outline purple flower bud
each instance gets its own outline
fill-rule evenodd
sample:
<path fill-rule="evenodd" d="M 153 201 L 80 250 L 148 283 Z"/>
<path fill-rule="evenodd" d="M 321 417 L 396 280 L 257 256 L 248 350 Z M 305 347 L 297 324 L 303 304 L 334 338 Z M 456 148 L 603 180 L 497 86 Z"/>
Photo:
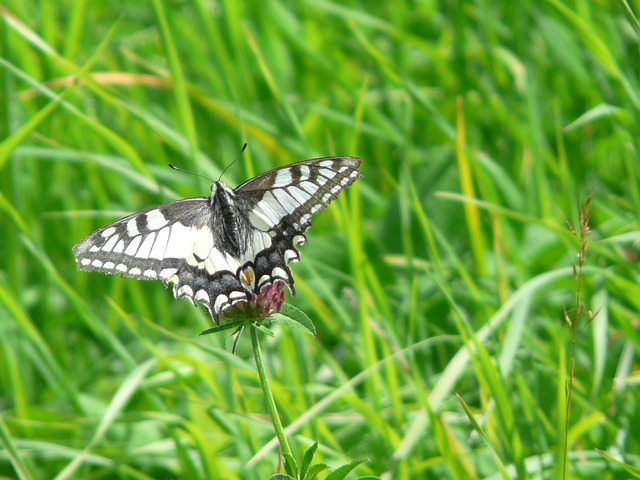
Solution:
<path fill-rule="evenodd" d="M 254 293 L 250 302 L 240 302 L 233 306 L 223 311 L 221 316 L 224 318 L 231 318 L 238 315 L 244 315 L 259 320 L 266 318 L 273 314 L 278 313 L 281 309 L 285 299 L 284 282 L 277 280 L 272 283 L 261 288 L 259 295 Z"/>

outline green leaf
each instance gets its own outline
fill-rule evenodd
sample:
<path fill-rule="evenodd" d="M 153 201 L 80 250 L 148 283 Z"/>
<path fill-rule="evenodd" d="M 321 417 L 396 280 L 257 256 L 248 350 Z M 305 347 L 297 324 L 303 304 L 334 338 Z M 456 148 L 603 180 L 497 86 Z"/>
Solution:
<path fill-rule="evenodd" d="M 503 478 L 508 480 L 509 476 L 503 463 L 499 455 L 495 450 L 489 438 L 475 418 L 474 414 L 460 395 L 457 395 L 459 401 L 469 420 L 484 442 L 494 461 L 496 467 Z"/>
<path fill-rule="evenodd" d="M 288 453 L 284 453 L 283 455 L 285 471 L 294 478 L 298 478 L 298 470 L 297 463 L 294 457 Z"/>
<path fill-rule="evenodd" d="M 267 326 L 259 323 L 252 323 L 251 325 L 264 333 L 269 336 L 273 338 L 275 335 Z"/>
<path fill-rule="evenodd" d="M 362 459 L 357 459 L 348 464 L 343 465 L 332 472 L 327 476 L 325 480 L 342 480 L 354 469 L 359 465 L 363 463 L 368 461 L 368 458 L 360 458 Z"/>
<path fill-rule="evenodd" d="M 300 478 L 304 480 L 306 477 L 314 456 L 317 450 L 318 446 L 318 442 L 316 441 L 311 445 L 305 453 L 304 456 L 303 462 L 301 466 L 300 473 Z"/>
<path fill-rule="evenodd" d="M 269 476 L 269 480 L 296 480 L 295 478 L 289 475 L 285 474 L 275 474 L 270 477 Z"/>
<path fill-rule="evenodd" d="M 596 448 L 597 453 L 603 457 L 603 458 L 628 472 L 630 474 L 637 478 L 640 478 L 640 468 L 617 460 L 601 450 Z"/>
<path fill-rule="evenodd" d="M 227 339 L 225 343 L 225 349 L 233 354 L 235 354 L 239 340 L 244 329 L 244 325 L 240 325 L 235 332 L 232 333 Z"/>
<path fill-rule="evenodd" d="M 224 323 L 220 325 L 217 325 L 206 330 L 200 333 L 200 336 L 205 335 L 216 333 L 237 327 L 242 326 L 246 321 L 246 317 L 238 317 L 230 322 Z"/>
<path fill-rule="evenodd" d="M 319 473 L 329 468 L 326 464 L 322 463 L 319 463 L 315 464 L 310 467 L 306 477 L 302 480 L 314 480 Z"/>
<path fill-rule="evenodd" d="M 297 329 L 314 336 L 316 335 L 316 330 L 314 324 L 306 314 L 292 305 L 285 303 L 279 313 L 271 315 L 270 319 L 274 322 L 283 324 Z"/>

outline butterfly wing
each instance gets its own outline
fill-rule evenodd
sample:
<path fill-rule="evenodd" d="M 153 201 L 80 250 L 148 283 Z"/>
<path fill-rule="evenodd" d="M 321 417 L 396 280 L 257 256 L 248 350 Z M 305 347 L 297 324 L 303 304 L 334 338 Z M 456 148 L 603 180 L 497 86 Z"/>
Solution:
<path fill-rule="evenodd" d="M 95 271 L 107 274 L 120 274 L 124 277 L 135 278 L 139 280 L 162 280 L 165 286 L 172 282 L 174 297 L 187 297 L 193 304 L 197 300 L 205 307 L 216 321 L 221 310 L 238 301 L 246 301 L 251 297 L 238 279 L 239 260 L 229 255 L 220 247 L 219 236 L 214 224 L 212 210 L 207 197 L 181 200 L 155 207 L 126 217 L 96 231 L 77 244 L 73 249 L 78 269 L 85 271 Z"/>
<path fill-rule="evenodd" d="M 252 260 L 256 279 L 255 290 L 258 294 L 261 288 L 277 280 L 285 282 L 294 294 L 293 278 L 287 263 L 299 261 L 300 256 L 296 247 L 307 242 L 304 233 L 310 225 L 312 215 L 321 211 L 345 189 L 363 175 L 357 170 L 362 160 L 356 157 L 325 157 L 292 164 L 266 172 L 249 180 L 235 189 L 236 201 L 239 205 L 239 210 L 245 212 L 257 239 L 261 237 L 266 241 L 251 243 L 252 247 L 246 253 L 246 258 Z"/>

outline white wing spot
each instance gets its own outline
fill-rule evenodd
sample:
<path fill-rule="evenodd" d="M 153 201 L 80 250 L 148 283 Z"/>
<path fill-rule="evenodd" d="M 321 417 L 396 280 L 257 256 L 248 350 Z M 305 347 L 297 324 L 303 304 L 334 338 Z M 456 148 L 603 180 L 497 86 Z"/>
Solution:
<path fill-rule="evenodd" d="M 197 257 L 202 258 L 207 258 L 213 248 L 213 236 L 211 231 L 209 227 L 205 226 L 195 231 L 194 238 L 194 248 L 193 252 Z"/>
<path fill-rule="evenodd" d="M 272 277 L 281 279 L 287 282 L 288 278 L 288 277 L 286 273 L 283 269 L 279 267 L 275 267 L 272 271 Z"/>
<path fill-rule="evenodd" d="M 310 211 L 311 211 L 311 214 L 314 214 L 322 210 L 323 206 L 322 204 L 317 204 L 313 206 Z"/>
<path fill-rule="evenodd" d="M 307 201 L 311 196 L 309 193 L 295 186 L 291 186 L 290 188 L 289 186 L 287 193 L 289 193 L 294 199 L 300 203 L 303 203 Z"/>
<path fill-rule="evenodd" d="M 260 288 L 266 284 L 270 283 L 271 282 L 271 278 L 269 275 L 265 274 L 260 278 L 260 279 L 258 283 L 258 288 Z"/>
<path fill-rule="evenodd" d="M 153 270 L 149 269 L 144 271 L 143 276 L 150 279 L 156 279 L 157 277 L 157 272 L 156 272 Z"/>
<path fill-rule="evenodd" d="M 348 177 L 344 177 L 340 182 L 340 185 L 344 187 L 345 186 L 352 180 Z"/>
<path fill-rule="evenodd" d="M 138 235 L 140 233 L 137 227 L 137 217 L 133 218 L 127 222 L 127 232 L 129 236 L 134 237 Z"/>
<path fill-rule="evenodd" d="M 184 296 L 193 297 L 193 292 L 192 288 L 188 285 L 182 285 L 177 291 L 177 295 L 180 297 Z"/>
<path fill-rule="evenodd" d="M 116 265 L 115 269 L 120 272 L 127 272 L 128 268 L 127 266 L 121 263 L 121 264 Z"/>
<path fill-rule="evenodd" d="M 240 291 L 232 291 L 229 295 L 229 299 L 232 304 L 236 303 L 240 301 L 246 301 L 246 297 L 247 298 L 245 293 Z"/>
<path fill-rule="evenodd" d="M 91 262 L 91 265 L 98 268 L 102 267 L 103 264 L 101 260 L 96 259 Z"/>
<path fill-rule="evenodd" d="M 292 178 L 290 169 L 285 169 L 277 171 L 276 177 L 273 184 L 273 187 L 283 187 L 292 184 Z"/>
<path fill-rule="evenodd" d="M 281 205 L 285 208 L 288 213 L 292 213 L 296 210 L 297 206 L 295 199 L 288 194 L 285 190 L 281 189 L 276 189 L 272 193 L 277 199 Z"/>
<path fill-rule="evenodd" d="M 309 181 L 304 181 L 299 184 L 299 186 L 312 195 L 320 188 L 315 184 Z"/>
<path fill-rule="evenodd" d="M 126 255 L 133 256 L 135 255 L 140 245 L 142 238 L 141 236 L 135 236 L 129 244 L 124 252 Z"/>
<path fill-rule="evenodd" d="M 320 170 L 319 168 L 319 173 L 324 176 L 330 179 L 336 176 L 336 173 L 333 171 L 325 168 L 321 168 Z"/>
<path fill-rule="evenodd" d="M 335 163 L 335 161 L 333 160 L 325 160 L 318 163 L 318 165 L 322 167 L 330 168 L 334 167 Z"/>
<path fill-rule="evenodd" d="M 89 252 L 96 252 L 100 251 L 100 247 L 99 247 L 96 245 L 92 245 L 90 249 L 89 248 Z"/>
<path fill-rule="evenodd" d="M 341 166 L 343 167 L 340 167 L 338 171 L 341 173 L 345 172 L 345 171 L 349 170 L 350 167 L 346 166 Z"/>
<path fill-rule="evenodd" d="M 149 258 L 163 259 L 169 237 L 170 231 L 170 227 L 166 227 L 159 231 L 157 237 L 155 241 L 152 249 L 149 255 Z"/>
<path fill-rule="evenodd" d="M 310 177 L 311 172 L 309 166 L 305 165 L 300 165 L 302 166 L 299 166 L 301 178 L 305 179 Z"/>
<path fill-rule="evenodd" d="M 305 244 L 306 242 L 306 237 L 303 235 L 297 235 L 293 238 L 293 242 L 297 245 L 300 246 Z"/>
<path fill-rule="evenodd" d="M 315 181 L 319 186 L 323 186 L 324 185 L 328 182 L 328 178 L 325 177 L 319 174 L 315 180 Z"/>
<path fill-rule="evenodd" d="M 175 274 L 178 270 L 175 268 L 167 268 L 160 271 L 160 278 L 167 279 Z"/>
<path fill-rule="evenodd" d="M 260 252 L 270 247 L 272 243 L 272 237 L 264 232 L 254 231 L 253 242 L 253 249 L 252 247 L 253 252 Z M 252 258 L 247 258 L 247 260 L 255 260 Z M 247 254 L 251 254 L 248 251 Z"/>
<path fill-rule="evenodd" d="M 270 210 L 274 212 L 274 217 L 280 219 L 285 216 L 289 214 L 289 212 L 280 202 L 276 197 L 273 192 L 267 191 L 264 195 L 262 199 L 258 204 L 262 209 L 266 210 Z"/>
<path fill-rule="evenodd" d="M 270 222 L 261 209 L 255 208 L 249 213 L 249 219 L 251 223 L 256 229 L 265 231 L 270 229 L 275 224 Z"/>
<path fill-rule="evenodd" d="M 120 240 L 117 244 L 113 250 L 114 253 L 122 253 L 124 250 L 124 241 L 122 240 Z"/>
<path fill-rule="evenodd" d="M 82 259 L 80 263 L 82 264 L 80 265 L 86 266 L 90 264 L 91 262 L 91 260 L 87 258 L 83 258 L 85 259 Z"/>
<path fill-rule="evenodd" d="M 103 268 L 108 269 L 112 269 L 116 266 L 115 265 L 114 263 L 109 261 L 109 262 L 104 263 Z"/>
<path fill-rule="evenodd" d="M 193 244 L 190 238 L 191 228 L 179 223 L 175 223 L 170 228 L 171 231 L 169 239 L 167 243 L 164 255 L 165 258 L 181 258 L 185 253 L 186 246 Z"/>
<path fill-rule="evenodd" d="M 332 197 L 332 194 L 330 193 L 325 193 L 322 198 L 322 202 L 326 203 L 325 204 L 329 202 Z"/>
<path fill-rule="evenodd" d="M 150 211 L 146 214 L 146 218 L 147 226 L 150 230 L 157 230 L 165 226 L 168 222 L 165 217 L 159 209 L 155 209 Z"/>
<path fill-rule="evenodd" d="M 254 207 L 254 210 L 261 210 L 270 221 L 271 228 L 279 223 L 282 218 L 288 214 L 286 210 L 280 206 L 276 199 L 271 192 L 267 192 L 264 196 L 262 200 Z"/>
<path fill-rule="evenodd" d="M 111 252 L 119 238 L 118 236 L 114 235 L 102 246 L 101 250 L 107 252 Z"/>
<path fill-rule="evenodd" d="M 336 195 L 341 191 L 342 187 L 340 185 L 336 185 L 329 191 L 334 195 Z"/>
<path fill-rule="evenodd" d="M 129 272 L 129 274 L 134 275 L 138 275 L 142 274 L 142 272 L 140 268 L 134 267 Z"/>
<path fill-rule="evenodd" d="M 148 258 L 156 236 L 156 232 L 152 232 L 147 235 L 144 239 L 140 248 L 137 252 L 135 256 L 138 258 L 142 258 L 144 259 Z"/>
<path fill-rule="evenodd" d="M 215 301 L 214 307 L 214 311 L 220 311 L 223 305 L 227 303 L 228 303 L 229 300 L 227 296 L 223 294 L 219 294 L 221 295 L 218 295 Z"/>
<path fill-rule="evenodd" d="M 297 251 L 289 249 L 285 251 L 284 255 L 284 259 L 287 264 L 291 262 L 295 262 L 299 261 L 299 255 Z"/>
<path fill-rule="evenodd" d="M 115 233 L 116 229 L 115 227 L 109 227 L 102 231 L 101 234 L 102 237 L 107 238 L 111 236 Z"/>
<path fill-rule="evenodd" d="M 207 292 L 206 291 L 201 289 L 197 291 L 195 295 L 195 299 L 204 303 L 209 304 L 210 302 L 209 296 Z"/>

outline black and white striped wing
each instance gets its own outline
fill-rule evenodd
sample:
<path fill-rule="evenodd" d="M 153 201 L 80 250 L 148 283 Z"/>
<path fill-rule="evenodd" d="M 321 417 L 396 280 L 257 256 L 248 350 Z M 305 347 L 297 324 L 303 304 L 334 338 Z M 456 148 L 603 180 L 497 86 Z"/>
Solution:
<path fill-rule="evenodd" d="M 361 176 L 357 169 L 362 159 L 352 157 L 329 157 L 296 163 L 264 173 L 231 190 L 222 182 L 214 182 L 210 197 L 186 199 L 151 208 L 124 218 L 98 230 L 84 239 L 73 248 L 79 270 L 116 274 L 141 280 L 162 280 L 166 287 L 171 282 L 175 298 L 187 297 L 192 303 L 201 302 L 217 323 L 220 315 L 225 309 L 239 302 L 251 302 L 264 286 L 280 281 L 285 283 L 295 295 L 293 280 L 288 264 L 300 259 L 296 246 L 306 243 L 304 233 L 310 224 L 312 215 L 323 210 L 339 193 Z"/>
<path fill-rule="evenodd" d="M 312 215 L 325 209 L 339 194 L 363 175 L 357 170 L 362 160 L 356 157 L 326 157 L 292 164 L 269 171 L 249 180 L 235 189 L 237 203 L 242 206 L 240 210 L 245 212 L 254 232 L 254 238 L 264 238 L 264 242 L 253 242 L 245 258 L 251 261 L 255 272 L 255 290 L 258 294 L 260 289 L 276 280 L 285 282 L 294 295 L 293 278 L 287 263 L 296 262 L 301 258 L 296 247 L 307 242 L 304 233 L 310 225 Z M 258 231 L 266 233 L 268 237 L 258 235 Z"/>
<path fill-rule="evenodd" d="M 197 300 L 207 309 L 216 321 L 221 310 L 238 301 L 246 301 L 251 298 L 239 280 L 237 273 L 240 267 L 240 261 L 220 248 L 219 232 L 212 223 L 212 210 L 207 197 L 181 200 L 155 207 L 126 217 L 98 230 L 81 241 L 73 249 L 78 269 L 86 271 L 95 271 L 107 274 L 120 274 L 125 277 L 141 280 L 162 280 L 165 286 L 173 283 L 173 293 L 176 298 L 187 297 L 194 305 Z M 221 294 L 226 299 L 223 305 Z"/>

